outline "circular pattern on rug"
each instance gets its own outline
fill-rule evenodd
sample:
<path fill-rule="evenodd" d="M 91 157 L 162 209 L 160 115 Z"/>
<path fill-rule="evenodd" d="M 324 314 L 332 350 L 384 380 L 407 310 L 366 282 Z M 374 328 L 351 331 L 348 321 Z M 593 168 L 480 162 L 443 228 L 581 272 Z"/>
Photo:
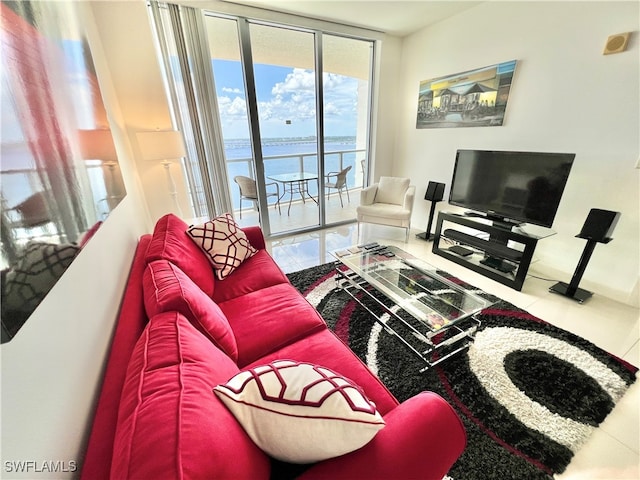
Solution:
<path fill-rule="evenodd" d="M 535 399 L 530 397 L 512 381 L 506 369 L 505 358 L 516 351 L 541 350 L 575 367 L 594 380 L 615 402 L 626 389 L 626 383 L 614 372 L 587 352 L 564 341 L 528 330 L 506 327 L 492 327 L 480 331 L 468 352 L 470 369 L 489 394 L 510 411 L 515 417 L 529 428 L 538 431 L 575 452 L 586 440 L 593 430 L 593 426 L 559 415 Z M 547 384 L 545 390 L 558 390 L 567 391 L 561 386 L 568 382 L 575 385 L 576 379 L 568 380 L 563 377 L 556 377 L 552 373 L 541 377 L 536 381 Z M 601 389 L 592 392 L 594 397 L 601 395 Z M 533 385 L 524 389 L 534 391 L 537 387 Z M 562 401 L 563 395 L 554 397 Z"/>
<path fill-rule="evenodd" d="M 425 390 L 433 391 L 444 397 L 458 413 L 466 429 L 468 438 L 467 448 L 449 472 L 451 478 L 457 480 L 470 478 L 495 479 L 547 479 L 565 470 L 575 451 L 607 415 L 635 378 L 636 368 L 614 357 L 586 340 L 551 325 L 510 304 L 476 289 L 444 272 L 439 272 L 461 286 L 499 302 L 478 316 L 482 323 L 470 349 L 425 372 L 419 373 L 426 364 L 385 329 L 396 321 L 387 316 L 382 317 L 384 325 L 375 321 L 367 310 L 361 307 L 334 283 L 335 264 L 327 264 L 288 275 L 291 281 L 314 304 L 329 326 L 380 378 L 400 402 Z M 416 336 L 412 337 L 418 344 L 423 340 Z"/>
<path fill-rule="evenodd" d="M 549 353 L 538 350 L 519 350 L 507 354 L 504 359 L 505 368 L 511 380 L 526 396 L 539 402 L 553 413 L 590 425 L 596 426 L 604 420 L 600 412 L 613 408 L 613 402 L 609 394 L 600 386 L 598 382 L 582 370 L 570 363 L 560 359 Z M 552 385 L 539 380 L 548 374 L 553 378 L 562 378 L 563 382 L 556 382 Z"/>

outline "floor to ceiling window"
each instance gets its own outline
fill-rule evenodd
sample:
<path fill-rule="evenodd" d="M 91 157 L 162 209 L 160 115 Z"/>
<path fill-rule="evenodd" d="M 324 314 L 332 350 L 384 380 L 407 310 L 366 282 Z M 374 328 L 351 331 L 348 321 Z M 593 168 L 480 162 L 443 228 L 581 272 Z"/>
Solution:
<path fill-rule="evenodd" d="M 249 19 L 205 12 L 202 37 L 207 39 L 218 107 L 209 109 L 221 128 L 227 179 L 235 218 L 242 225 L 261 224 L 267 235 L 277 235 L 293 231 L 310 230 L 330 224 L 353 221 L 360 190 L 366 182 L 368 155 L 372 73 L 374 42 L 307 29 L 261 22 Z M 192 192 L 199 191 L 198 185 L 189 185 Z"/>
<path fill-rule="evenodd" d="M 260 202 L 257 198 L 262 183 L 267 207 L 262 215 L 267 216 L 271 234 L 319 226 L 317 129 L 314 33 L 257 24 L 248 24 L 251 60 L 241 58 L 240 39 L 236 20 L 208 15 L 205 22 L 207 28 L 223 135 L 229 180 L 232 184 L 233 205 L 240 223 L 256 223 Z M 249 80 L 244 76 L 243 59 L 247 65 Z M 248 96 L 246 86 L 249 81 L 254 85 Z M 256 117 L 251 116 L 252 100 Z"/>
<path fill-rule="evenodd" d="M 368 165 L 371 83 L 374 48 L 373 42 L 359 39 L 323 34 L 323 66 L 324 140 L 325 188 L 328 198 L 325 219 L 327 224 L 338 222 L 345 217 L 344 213 L 345 207 L 351 217 L 355 217 L 355 207 L 359 201 L 359 189 L 366 184 Z"/>
<path fill-rule="evenodd" d="M 293 230 L 320 226 L 318 184 L 321 170 L 318 161 L 318 143 L 319 133 L 317 103 L 317 88 L 315 64 L 315 51 L 316 35 L 310 32 L 250 23 L 250 34 L 261 149 L 264 169 L 264 181 L 279 192 L 280 207 L 277 213 L 272 209 L 270 219 L 271 233 L 276 234 Z"/>

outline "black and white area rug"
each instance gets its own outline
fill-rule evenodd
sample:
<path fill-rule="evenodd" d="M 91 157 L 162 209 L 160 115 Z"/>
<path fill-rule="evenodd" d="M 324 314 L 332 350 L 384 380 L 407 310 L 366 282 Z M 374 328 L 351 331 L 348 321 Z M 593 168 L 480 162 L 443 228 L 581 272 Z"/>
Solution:
<path fill-rule="evenodd" d="M 448 474 L 453 480 L 526 479 L 548 479 L 565 470 L 571 459 L 636 379 L 637 368 L 610 354 L 584 339 L 549 324 L 501 299 L 478 315 L 481 322 L 475 341 L 468 350 L 423 373 L 419 372 L 425 363 L 372 319 L 371 315 L 335 284 L 335 265 L 331 263 L 288 274 L 290 281 L 318 310 L 329 326 L 380 378 L 400 402 L 424 390 L 437 392 L 455 408 L 464 423 L 468 438 L 467 448 Z M 441 271 L 440 274 L 482 296 L 491 296 Z"/>

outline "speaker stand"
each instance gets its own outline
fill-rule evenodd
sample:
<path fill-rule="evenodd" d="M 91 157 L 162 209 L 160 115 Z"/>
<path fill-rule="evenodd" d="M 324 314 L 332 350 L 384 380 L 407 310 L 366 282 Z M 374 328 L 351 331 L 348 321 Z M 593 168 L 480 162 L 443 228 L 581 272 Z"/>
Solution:
<path fill-rule="evenodd" d="M 422 239 L 426 241 L 430 241 L 434 239 L 434 235 L 430 233 L 434 215 L 435 211 L 435 208 L 437 201 L 433 200 L 435 201 L 431 201 L 430 211 L 426 231 L 422 233 L 417 234 L 416 237 Z"/>
<path fill-rule="evenodd" d="M 573 286 L 573 287 L 563 282 L 559 282 L 551 287 L 550 287 L 549 291 L 555 293 L 571 298 L 581 304 L 592 296 L 592 292 Z"/>
<path fill-rule="evenodd" d="M 586 245 L 570 283 L 559 282 L 548 289 L 550 292 L 560 294 L 572 299 L 580 303 L 582 303 L 593 295 L 592 292 L 578 288 L 578 286 L 583 275 L 589 260 L 595 248 L 597 241 L 589 239 Z M 609 238 L 600 243 L 608 243 L 612 240 Z M 579 234 L 577 237 L 581 238 Z"/>

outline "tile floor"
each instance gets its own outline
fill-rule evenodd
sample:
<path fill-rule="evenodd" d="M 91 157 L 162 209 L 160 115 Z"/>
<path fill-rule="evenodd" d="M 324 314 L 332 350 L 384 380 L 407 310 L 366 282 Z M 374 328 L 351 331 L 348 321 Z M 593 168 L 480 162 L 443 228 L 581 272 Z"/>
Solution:
<path fill-rule="evenodd" d="M 382 244 L 395 245 L 435 265 L 484 290 L 500 297 L 559 327 L 581 336 L 635 365 L 640 365 L 639 339 L 640 335 L 639 309 L 610 300 L 595 293 L 593 297 L 581 305 L 563 297 L 548 292 L 548 288 L 560 278 L 551 282 L 532 277 L 528 277 L 521 292 L 516 291 L 433 254 L 431 250 L 432 243 L 416 238 L 413 231 L 408 242 L 404 243 L 404 229 L 371 225 L 361 225 L 360 239 L 355 225 L 348 225 L 268 241 L 268 249 L 285 273 L 332 261 L 331 251 L 367 241 L 377 241 Z M 566 472 L 555 477 L 562 480 L 593 479 L 604 480 L 640 479 L 640 382 L 636 382 L 586 444 L 575 456 Z M 544 277 L 544 272 L 537 272 L 534 263 L 529 272 Z"/>

